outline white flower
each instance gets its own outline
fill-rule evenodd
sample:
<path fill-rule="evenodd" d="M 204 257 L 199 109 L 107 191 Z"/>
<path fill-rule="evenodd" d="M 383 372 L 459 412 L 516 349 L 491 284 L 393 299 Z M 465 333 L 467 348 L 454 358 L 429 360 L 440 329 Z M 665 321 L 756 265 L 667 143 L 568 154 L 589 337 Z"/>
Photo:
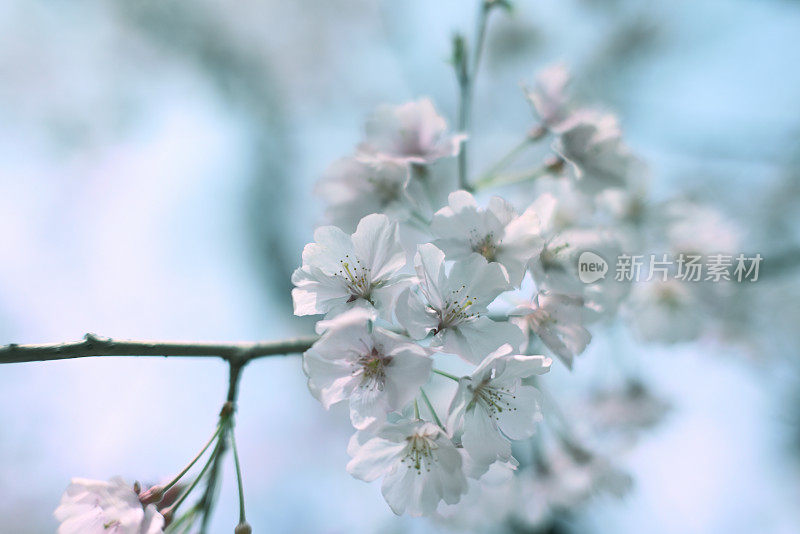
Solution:
<path fill-rule="evenodd" d="M 621 133 L 616 117 L 610 114 L 604 114 L 591 110 L 582 110 L 573 114 L 560 128 L 560 136 L 553 145 L 553 149 L 572 165 L 578 184 L 584 189 L 593 194 L 609 187 L 624 187 L 630 174 L 641 171 L 639 162 L 632 156 L 622 140 Z"/>
<path fill-rule="evenodd" d="M 458 154 L 463 135 L 448 135 L 446 120 L 438 114 L 430 99 L 424 98 L 417 101 L 397 106 L 380 106 L 368 120 L 366 124 L 366 139 L 359 147 L 359 153 L 368 158 L 375 157 L 394 160 L 401 163 L 428 164 L 441 158 L 454 156 Z"/>
<path fill-rule="evenodd" d="M 448 260 L 465 260 L 475 253 L 482 255 L 488 262 L 496 262 L 503 266 L 512 285 L 518 286 L 522 280 L 528 262 L 540 249 L 543 241 L 540 236 L 540 223 L 536 212 L 532 207 L 519 216 L 511 205 L 501 198 L 496 196 L 491 198 L 486 209 L 479 208 L 473 196 L 465 191 L 455 191 L 448 196 L 448 205 L 435 213 L 431 223 L 431 233 L 438 238 L 434 244 L 444 252 Z"/>
<path fill-rule="evenodd" d="M 592 196 L 587 195 L 581 191 L 573 180 L 566 179 L 562 176 L 547 176 L 536 180 L 536 191 L 540 193 L 531 205 L 531 207 L 539 217 L 543 237 L 548 238 L 560 231 L 574 227 L 585 226 L 593 223 L 592 217 L 595 213 L 595 207 Z"/>
<path fill-rule="evenodd" d="M 348 472 L 355 477 L 369 482 L 383 476 L 382 493 L 393 512 L 399 515 L 405 513 L 416 516 L 433 514 L 441 500 L 450 505 L 456 503 L 467 489 L 467 481 L 463 472 L 461 455 L 444 431 L 436 424 L 418 421 L 401 421 L 383 426 L 373 438 L 362 432 L 355 434 L 347 447 L 352 459 L 347 466 Z"/>
<path fill-rule="evenodd" d="M 588 399 L 580 406 L 580 411 L 595 432 L 607 434 L 621 434 L 626 437 L 631 438 L 641 431 L 655 426 L 662 421 L 671 408 L 670 403 L 658 396 L 648 387 L 640 381 L 630 381 L 622 387 L 594 391 Z"/>
<path fill-rule="evenodd" d="M 495 461 L 510 461 L 512 457 L 510 440 L 518 440 L 528 438 L 534 433 L 536 424 L 541 420 L 539 393 L 534 387 L 522 384 L 522 378 L 548 373 L 552 360 L 541 356 L 514 355 L 510 345 L 506 344 L 490 355 L 477 367 L 471 376 L 460 379 L 458 388 L 449 410 L 448 427 L 452 433 L 463 426 L 462 444 L 476 467 L 477 472 L 485 471 Z"/>
<path fill-rule="evenodd" d="M 574 357 L 582 353 L 591 339 L 591 333 L 583 327 L 584 306 L 582 297 L 559 294 L 544 293 L 537 295 L 529 305 L 518 306 L 508 314 L 516 317 L 512 320 L 527 334 L 531 332 L 539 337 L 546 346 L 561 359 L 566 366 L 571 369 Z"/>
<path fill-rule="evenodd" d="M 420 290 L 425 299 L 425 303 L 408 289 L 399 299 L 396 310 L 397 318 L 414 339 L 423 339 L 431 332 L 435 335 L 430 345 L 452 354 L 456 354 L 477 365 L 486 355 L 506 342 L 518 348 L 524 339 L 519 328 L 507 322 L 496 322 L 485 316 L 486 308 L 498 295 L 511 288 L 500 265 L 488 263 L 484 257 L 474 254 L 464 261 L 456 262 L 448 275 L 445 271 L 445 254 L 433 244 L 419 245 L 414 261 L 420 282 Z"/>
<path fill-rule="evenodd" d="M 593 319 L 613 316 L 630 290 L 631 284 L 627 279 L 618 281 L 616 276 L 617 260 L 622 252 L 620 246 L 620 238 L 615 232 L 603 229 L 576 228 L 563 231 L 548 240 L 539 255 L 532 259 L 529 268 L 539 290 L 563 294 L 582 296 L 586 310 L 593 313 L 585 315 L 586 320 L 591 314 Z M 602 258 L 607 264 L 607 271 L 598 281 L 586 284 L 579 279 L 578 262 L 582 253 L 587 251 L 592 252 Z"/>
<path fill-rule="evenodd" d="M 360 221 L 355 232 L 350 237 L 336 226 L 319 227 L 314 234 L 315 243 L 306 244 L 302 254 L 303 265 L 292 274 L 294 310 L 296 315 L 308 315 L 340 312 L 357 305 L 372 306 L 384 313 L 389 313 L 398 292 L 409 282 L 407 277 L 397 274 L 406 264 L 406 254 L 400 243 L 397 224 L 392 222 L 383 214 L 373 214 L 365 217 Z"/>
<path fill-rule="evenodd" d="M 407 165 L 385 160 L 362 161 L 354 158 L 343 158 L 333 163 L 316 186 L 316 193 L 327 201 L 326 219 L 332 224 L 345 229 L 353 229 L 362 217 L 374 213 L 384 213 L 392 220 L 405 221 L 416 204 L 409 194 L 410 171 Z"/>
<path fill-rule="evenodd" d="M 690 255 L 706 255 L 722 253 L 733 254 L 738 248 L 740 237 L 740 230 L 734 222 L 730 220 L 713 207 L 682 199 L 667 204 L 663 209 L 663 220 L 655 222 L 666 226 L 667 237 L 671 250 L 677 255 L 681 254 Z"/>
<path fill-rule="evenodd" d="M 578 448 L 558 446 L 546 451 L 539 450 L 533 469 L 522 473 L 519 479 L 518 495 L 521 501 L 515 510 L 517 519 L 532 527 L 538 527 L 550 520 L 552 515 L 565 511 L 575 511 L 597 494 L 605 493 L 621 497 L 631 488 L 631 478 L 606 459 Z"/>
<path fill-rule="evenodd" d="M 565 65 L 560 63 L 545 68 L 536 75 L 534 88 L 525 90 L 526 96 L 531 103 L 545 127 L 552 130 L 557 128 L 568 116 L 568 98 L 565 90 L 570 80 L 570 75 Z"/>
<path fill-rule="evenodd" d="M 628 312 L 634 329 L 640 338 L 646 341 L 671 344 L 686 341 L 691 341 L 699 337 L 708 324 L 706 316 L 696 293 L 698 287 L 669 277 L 665 282 L 659 279 L 644 283 L 635 284 Z"/>
<path fill-rule="evenodd" d="M 415 397 L 420 387 L 426 383 L 430 374 L 432 363 L 425 349 L 405 337 L 371 325 L 374 316 L 367 310 L 357 308 L 346 312 L 329 321 L 321 321 L 317 328 L 325 330 L 325 334 L 303 356 L 303 367 L 308 379 L 308 388 L 327 410 L 333 404 L 349 399 L 352 424 L 358 429 L 363 429 L 377 422 L 383 422 L 387 413 L 399 410 Z"/>
<path fill-rule="evenodd" d="M 516 479 L 514 475 L 518 467 L 517 461 L 511 462 L 494 462 L 485 473 L 477 478 L 468 478 L 468 491 L 456 505 L 440 505 L 437 515 L 451 530 L 458 532 L 495 532 L 496 527 L 504 523 L 518 505 L 516 491 Z M 468 462 L 469 456 L 464 454 L 464 461 Z"/>
<path fill-rule="evenodd" d="M 596 250 L 596 246 L 601 240 L 597 232 L 583 229 L 574 229 L 558 233 L 546 241 L 539 255 L 532 259 L 529 268 L 538 288 L 566 294 L 581 294 L 585 285 L 579 280 L 577 263 L 580 253 L 586 250 Z"/>
<path fill-rule="evenodd" d="M 136 492 L 120 478 L 116 477 L 108 481 L 101 481 L 76 478 L 72 480 L 62 497 L 61 503 L 53 514 L 60 523 L 57 534 L 154 534 L 163 532 L 164 519 L 153 504 L 143 507 Z"/>

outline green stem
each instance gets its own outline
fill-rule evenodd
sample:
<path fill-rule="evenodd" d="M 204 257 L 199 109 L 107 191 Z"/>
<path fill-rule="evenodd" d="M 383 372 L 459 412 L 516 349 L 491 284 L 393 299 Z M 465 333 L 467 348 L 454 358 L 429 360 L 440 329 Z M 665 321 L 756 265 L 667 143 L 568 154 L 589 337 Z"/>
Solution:
<path fill-rule="evenodd" d="M 414 401 L 414 409 L 415 419 L 418 420 L 420 419 L 420 415 L 418 403 L 416 399 Z"/>
<path fill-rule="evenodd" d="M 435 368 L 431 370 L 435 373 L 448 378 L 457 382 L 460 380 L 459 377 L 456 376 L 441 370 Z"/>
<path fill-rule="evenodd" d="M 479 177 L 475 186 L 476 188 L 482 183 L 492 178 L 512 163 L 528 148 L 533 145 L 533 140 L 531 137 L 527 137 L 515 146 L 505 155 Z"/>
<path fill-rule="evenodd" d="M 233 454 L 238 487 L 239 503 L 239 523 L 246 523 L 245 512 L 245 504 L 243 492 L 243 485 L 238 451 L 235 439 L 232 418 L 231 420 L 230 437 Z"/>
<path fill-rule="evenodd" d="M 497 175 L 491 175 L 485 176 L 474 185 L 474 190 L 480 190 L 492 187 L 516 184 L 534 180 L 550 174 L 550 171 L 546 165 L 535 169 L 529 169 L 521 172 Z"/>
<path fill-rule="evenodd" d="M 217 457 L 221 449 L 221 436 L 212 454 L 206 462 L 200 472 L 188 488 L 174 504 L 168 508 L 173 511 L 176 510 L 181 506 L 188 496 L 196 487 Z"/>
<path fill-rule="evenodd" d="M 473 61 L 469 62 L 467 57 L 463 57 L 463 47 L 460 54 L 460 64 L 456 66 L 456 72 L 459 85 L 459 103 L 458 128 L 460 132 L 469 136 L 474 84 L 483 53 L 488 17 L 493 5 L 485 0 L 481 0 L 476 25 L 475 45 L 471 55 Z M 458 158 L 459 184 L 461 188 L 468 191 L 472 190 L 468 178 L 468 137 L 461 142 Z"/>
<path fill-rule="evenodd" d="M 444 427 L 441 422 L 435 410 L 424 389 L 420 388 L 421 395 L 429 410 L 430 411 L 435 423 L 441 428 L 444 429 Z"/>
<path fill-rule="evenodd" d="M 205 445 L 190 462 L 185 468 L 168 483 L 164 486 L 162 491 L 165 493 L 178 483 L 183 476 L 188 472 L 203 455 L 219 435 L 221 430 L 221 425 L 218 425 L 214 433 Z"/>

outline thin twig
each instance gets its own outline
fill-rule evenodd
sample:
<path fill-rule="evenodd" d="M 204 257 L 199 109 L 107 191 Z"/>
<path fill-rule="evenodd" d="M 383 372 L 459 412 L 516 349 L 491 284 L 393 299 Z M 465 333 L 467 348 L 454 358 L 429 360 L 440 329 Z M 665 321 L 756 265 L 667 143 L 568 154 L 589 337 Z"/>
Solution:
<path fill-rule="evenodd" d="M 475 45 L 472 51 L 471 60 L 465 55 L 466 51 L 463 45 L 463 38 L 457 46 L 461 47 L 458 53 L 459 62 L 456 66 L 456 73 L 459 86 L 459 106 L 458 127 L 459 131 L 467 136 L 461 143 L 458 159 L 458 167 L 459 185 L 463 190 L 472 191 L 468 176 L 468 142 L 472 105 L 472 100 L 476 76 L 479 69 L 481 59 L 483 54 L 488 16 L 492 9 L 492 4 L 482 0 L 479 9 L 476 26 Z"/>
<path fill-rule="evenodd" d="M 242 477 L 239 457 L 233 428 L 231 428 L 230 434 L 231 444 L 233 452 L 234 462 L 237 480 L 239 503 L 239 524 L 246 523 L 245 504 L 243 490 L 243 481 Z"/>
<path fill-rule="evenodd" d="M 318 337 L 312 336 L 268 342 L 222 343 L 118 340 L 87 333 L 83 340 L 75 342 L 28 345 L 11 344 L 0 347 L 0 364 L 45 361 L 90 357 L 135 356 L 180 357 L 213 357 L 244 362 L 263 357 L 300 353 L 307 351 Z"/>
<path fill-rule="evenodd" d="M 220 425 L 222 429 L 213 463 L 209 472 L 207 485 L 200 502 L 202 518 L 200 533 L 205 534 L 208 530 L 216 496 L 222 465 L 222 460 L 227 448 L 227 440 L 232 435 L 234 424 L 233 420 L 238 394 L 238 386 L 242 370 L 249 360 L 243 359 L 229 359 L 229 386 L 225 403 L 220 413 Z"/>
<path fill-rule="evenodd" d="M 433 418 L 435 423 L 441 428 L 445 430 L 444 426 L 442 424 L 440 419 L 426 393 L 424 389 L 420 387 L 420 392 L 422 397 L 430 412 Z"/>

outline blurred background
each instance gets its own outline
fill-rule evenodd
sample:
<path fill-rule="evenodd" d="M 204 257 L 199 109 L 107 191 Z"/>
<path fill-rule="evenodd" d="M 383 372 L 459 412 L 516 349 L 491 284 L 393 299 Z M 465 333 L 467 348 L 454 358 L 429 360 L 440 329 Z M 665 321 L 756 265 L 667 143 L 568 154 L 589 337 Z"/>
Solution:
<path fill-rule="evenodd" d="M 331 161 L 350 152 L 360 138 L 363 119 L 375 106 L 429 95 L 452 123 L 456 110 L 456 85 L 448 59 L 452 33 L 473 30 L 475 3 L 463 0 L 197 1 L 5 0 L 0 13 L 0 344 L 74 340 L 89 332 L 122 338 L 213 340 L 277 339 L 307 332 L 311 324 L 291 317 L 289 276 L 321 215 L 321 201 L 312 196 L 312 186 Z M 728 332 L 716 338 L 665 347 L 624 342 L 661 396 L 674 407 L 662 425 L 645 436 L 623 463 L 635 482 L 625 499 L 599 498 L 565 527 L 573 532 L 797 533 L 800 527 L 800 370 L 797 360 L 800 285 L 796 270 L 800 232 L 800 2 L 785 0 L 680 0 L 649 2 L 618 0 L 517 0 L 513 14 L 493 17 L 475 99 L 473 165 L 483 169 L 515 143 L 534 120 L 519 88 L 543 66 L 560 59 L 572 68 L 579 97 L 619 113 L 627 141 L 650 165 L 653 198 L 683 197 L 711 203 L 743 229 L 743 251 L 763 254 L 763 280 L 723 311 Z M 54 509 L 71 476 L 155 481 L 184 465 L 212 430 L 228 380 L 223 362 L 144 359 L 86 360 L 0 367 L 0 531 L 21 534 L 55 531 Z M 243 376 L 237 429 L 250 519 L 256 533 L 437 532 L 441 527 L 428 521 L 393 517 L 377 487 L 353 479 L 344 470 L 350 426 L 342 409 L 328 415 L 307 391 L 298 356 L 257 360 Z M 212 531 L 233 531 L 237 496 L 231 470 L 227 471 Z M 574 373 L 578 378 L 617 346 L 600 335 Z"/>

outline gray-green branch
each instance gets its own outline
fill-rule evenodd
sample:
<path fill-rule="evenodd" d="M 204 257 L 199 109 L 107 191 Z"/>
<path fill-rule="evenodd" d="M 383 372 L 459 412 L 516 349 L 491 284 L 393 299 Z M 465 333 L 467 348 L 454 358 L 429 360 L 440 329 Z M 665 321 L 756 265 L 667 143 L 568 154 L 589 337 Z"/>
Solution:
<path fill-rule="evenodd" d="M 301 353 L 309 349 L 318 336 L 310 336 L 276 341 L 260 342 L 217 343 L 193 342 L 118 340 L 86 333 L 82 341 L 62 343 L 18 345 L 11 344 L 0 347 L 0 364 L 46 361 L 90 357 L 142 356 L 165 357 L 215 357 L 244 364 L 251 360 L 263 357 Z"/>

